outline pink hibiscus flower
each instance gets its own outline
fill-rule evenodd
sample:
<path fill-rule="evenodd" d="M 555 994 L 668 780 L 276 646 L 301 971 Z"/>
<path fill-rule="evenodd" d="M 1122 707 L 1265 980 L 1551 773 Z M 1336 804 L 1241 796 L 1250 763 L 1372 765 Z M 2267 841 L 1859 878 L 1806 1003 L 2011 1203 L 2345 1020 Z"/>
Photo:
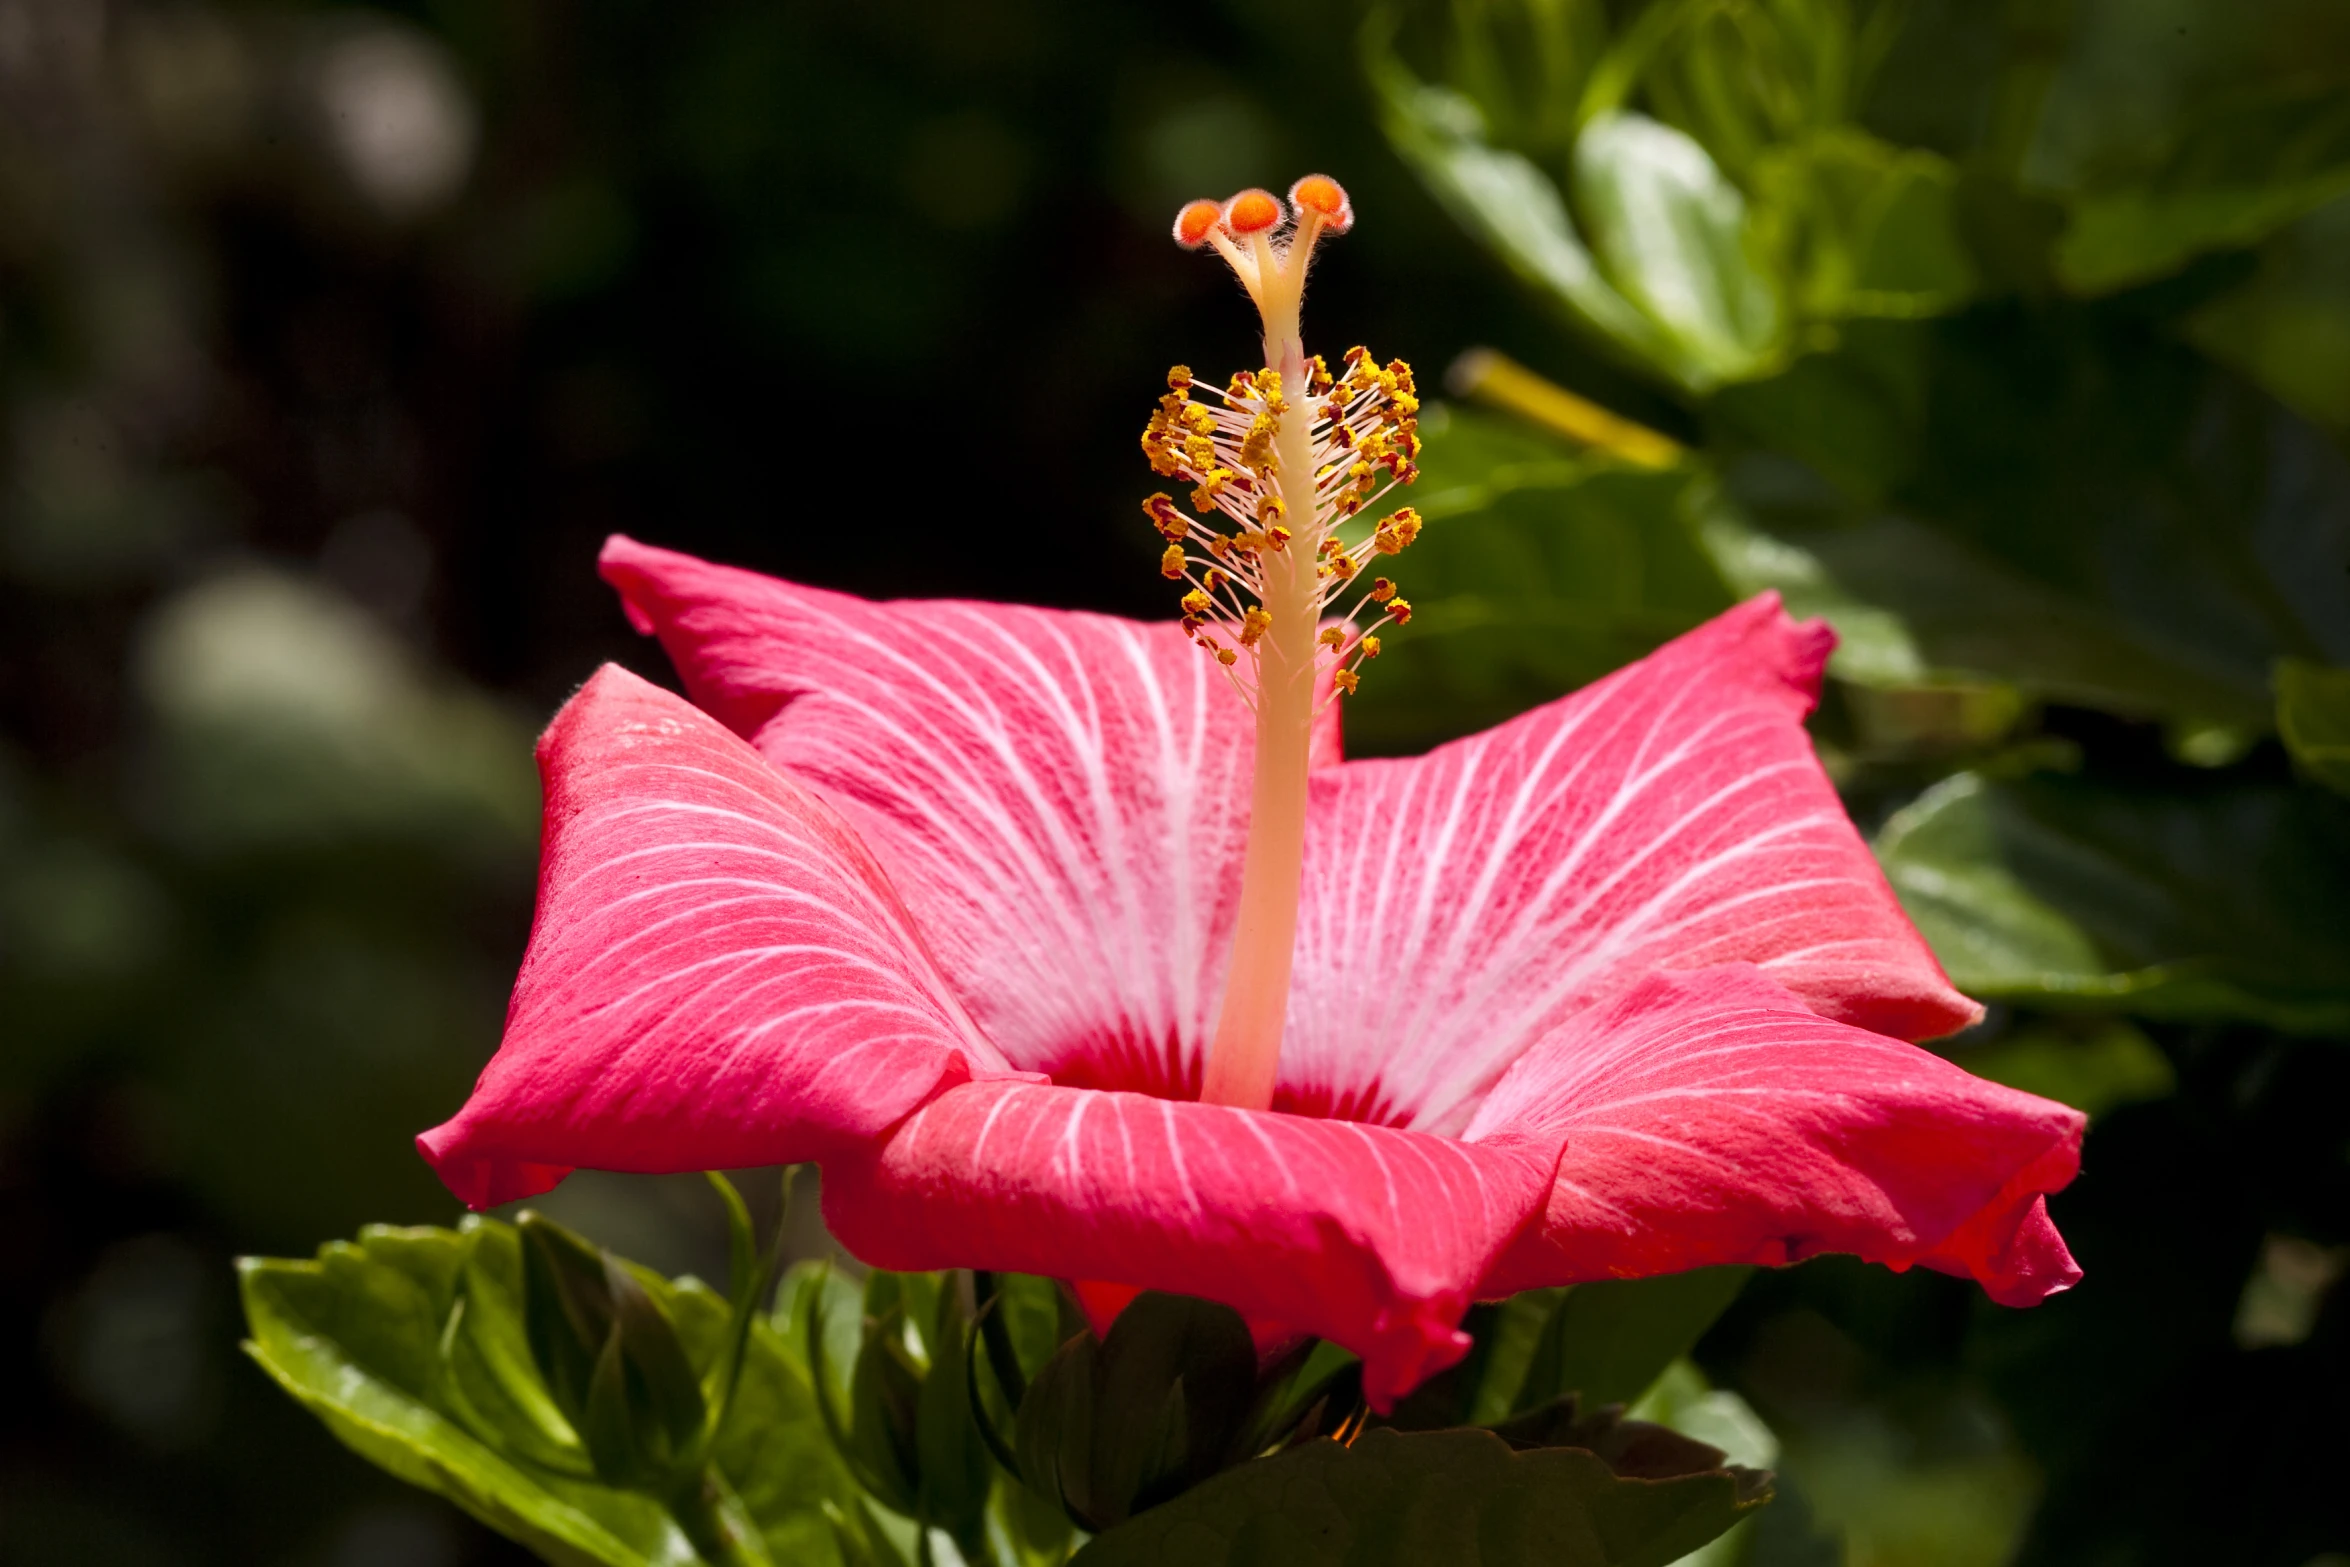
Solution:
<path fill-rule="evenodd" d="M 1757 598 L 1581 692 L 1414 760 L 1341 761 L 1336 706 L 1379 645 L 1336 601 L 1400 622 L 1409 605 L 1364 566 L 1409 544 L 1419 519 L 1353 520 L 1417 455 L 1409 370 L 1352 354 L 1336 375 L 1302 353 L 1295 313 L 1313 243 L 1352 221 L 1342 192 L 1319 179 L 1184 209 L 1177 238 L 1225 253 L 1265 315 L 1266 365 L 1199 406 L 1180 370 L 1144 442 L 1160 472 L 1193 482 L 1196 521 L 1159 496 L 1146 507 L 1187 590 L 1180 624 L 962 601 L 871 603 L 613 539 L 602 564 L 639 628 L 658 632 L 694 701 L 607 666 L 561 711 L 540 743 L 546 814 L 539 910 L 501 1048 L 458 1116 L 418 1140 L 443 1181 L 475 1208 L 539 1194 L 576 1167 L 655 1172 L 816 1160 L 839 1241 L 877 1267 L 986 1267 L 1084 1280 L 1095 1303 L 1148 1287 L 1227 1301 L 1261 1325 L 1323 1335 L 1364 1357 L 1366 1392 L 1383 1406 L 1462 1354 L 1466 1305 L 1535 1286 L 1839 1252 L 1975 1277 L 1998 1302 L 2029 1305 L 2079 1278 L 2043 1204 L 2078 1168 L 2078 1113 L 1977 1079 L 1911 1043 L 1972 1022 L 1852 829 L 1802 730 L 1833 637 Z"/>

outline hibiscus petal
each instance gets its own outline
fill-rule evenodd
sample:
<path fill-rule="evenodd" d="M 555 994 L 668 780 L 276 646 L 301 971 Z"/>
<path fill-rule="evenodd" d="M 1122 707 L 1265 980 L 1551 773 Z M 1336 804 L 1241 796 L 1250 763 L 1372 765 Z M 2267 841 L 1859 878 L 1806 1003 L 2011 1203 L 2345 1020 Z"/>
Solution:
<path fill-rule="evenodd" d="M 1470 1341 L 1455 1326 L 1485 1271 L 1542 1206 L 1558 1144 L 1502 1134 L 1480 1146 L 1391 1129 L 1118 1093 L 995 1082 L 960 1087 L 932 1101 L 872 1153 L 825 1167 L 825 1213 L 834 1233 L 861 1259 L 893 1270 L 972 1266 L 1104 1281 L 1202 1296 L 1230 1304 L 1252 1319 L 1327 1337 L 1364 1357 L 1367 1393 L 1382 1406 L 1463 1354 Z"/>
<path fill-rule="evenodd" d="M 1565 1138 L 1565 1150 L 1542 1223 L 1517 1244 L 1485 1285 L 1489 1294 L 1604 1277 L 1637 1277 L 1723 1263 L 1780 1264 L 1840 1251 L 1901 1268 L 1918 1263 L 1977 1279 L 2000 1304 L 2031 1305 L 2081 1276 L 2046 1215 L 2044 1198 L 2075 1176 L 2085 1118 L 2072 1108 L 1985 1081 L 1918 1047 L 1822 1018 L 1750 964 L 1654 976 L 1616 1001 L 1580 1014 L 1518 1061 L 1479 1109 L 1467 1137 Z"/>
<path fill-rule="evenodd" d="M 1765 594 L 1580 692 L 1417 759 L 1349 762 L 1314 779 L 1297 965 L 1283 1062 L 1284 1104 L 1327 1106 L 1436 1132 L 1455 1132 L 1510 1061 L 1567 1016 L 1656 970 L 1753 960 L 1825 1015 L 1910 1039 L 1950 1032 L 1981 1014 L 1951 987 L 1850 824 L 1802 729 L 1833 637 L 1823 624 L 1796 624 Z"/>
<path fill-rule="evenodd" d="M 577 1165 L 653 1173 L 813 1159 L 879 1134 L 945 1087 L 1007 1067 L 949 996 L 883 874 L 838 815 L 688 703 L 608 665 L 561 711 L 539 744 L 546 812 L 539 907 L 501 1046 L 458 1116 L 418 1138 L 423 1153 L 453 1192 L 476 1209 L 546 1191 Z"/>
<path fill-rule="evenodd" d="M 1191 1093 L 1228 964 L 1253 754 L 1253 720 L 1224 673 L 1170 623 L 1149 625 L 1092 614 L 960 601 L 876 603 L 724 567 L 613 538 L 602 563 L 639 625 L 657 630 L 697 703 L 840 808 L 881 860 L 963 1001 L 1010 1060 L 1068 1082 Z M 1316 746 L 1322 762 L 1337 759 L 1334 710 Z"/>

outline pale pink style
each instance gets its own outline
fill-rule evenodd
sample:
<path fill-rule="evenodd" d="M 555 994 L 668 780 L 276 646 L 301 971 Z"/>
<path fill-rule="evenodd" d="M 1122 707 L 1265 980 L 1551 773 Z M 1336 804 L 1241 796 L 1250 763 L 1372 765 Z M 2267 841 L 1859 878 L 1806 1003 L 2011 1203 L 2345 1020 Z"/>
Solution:
<path fill-rule="evenodd" d="M 989 603 L 859 601 L 614 539 L 603 564 L 639 626 L 661 634 L 694 703 L 607 667 L 558 716 L 539 748 L 548 793 L 539 913 L 502 1046 L 460 1114 L 419 1141 L 450 1188 L 476 1208 L 544 1192 L 573 1167 L 665 1171 L 817 1160 L 840 1241 L 880 1267 L 991 1267 L 1197 1294 L 1357 1350 L 1381 1403 L 1459 1356 L 1467 1304 L 1529 1286 L 1838 1252 L 1974 1276 L 1997 1301 L 2028 1305 L 2079 1277 L 2042 1202 L 2075 1174 L 2083 1118 L 2065 1107 L 1979 1080 L 1910 1043 L 1971 1022 L 1845 817 L 1802 731 L 1831 638 L 1758 598 L 1581 692 L 1416 760 L 1340 761 L 1335 723 L 1318 736 L 1291 1003 L 1273 1111 L 1194 1102 L 1229 950 L 1253 745 L 1249 715 L 1221 673 L 1171 626 Z"/>

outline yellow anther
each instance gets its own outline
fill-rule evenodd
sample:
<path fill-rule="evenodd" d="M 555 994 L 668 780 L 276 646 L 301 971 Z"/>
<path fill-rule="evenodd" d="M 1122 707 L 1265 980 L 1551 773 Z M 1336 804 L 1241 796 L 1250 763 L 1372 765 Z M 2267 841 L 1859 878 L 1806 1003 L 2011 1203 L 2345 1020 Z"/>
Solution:
<path fill-rule="evenodd" d="M 1216 428 L 1215 418 L 1208 409 L 1194 404 L 1186 404 L 1182 417 L 1183 424 L 1199 435 L 1212 436 Z"/>
<path fill-rule="evenodd" d="M 1397 554 L 1417 539 L 1423 525 L 1421 517 L 1413 508 L 1405 507 L 1383 520 L 1376 529 L 1374 543 L 1379 552 L 1390 555 Z"/>
<path fill-rule="evenodd" d="M 1218 662 L 1227 667 L 1233 666 L 1237 661 L 1237 654 L 1233 649 L 1217 648 L 1214 653 Z"/>
<path fill-rule="evenodd" d="M 1179 580 L 1185 575 L 1186 553 L 1180 545 L 1171 544 L 1162 554 L 1160 568 L 1162 575 L 1170 579 Z"/>
<path fill-rule="evenodd" d="M 1290 530 L 1276 523 L 1265 531 L 1264 538 L 1271 549 L 1277 551 L 1285 549 L 1292 537 Z"/>
<path fill-rule="evenodd" d="M 1256 390 L 1255 374 L 1247 369 L 1235 372 L 1228 384 L 1227 391 L 1228 398 L 1235 401 L 1253 398 Z"/>
<path fill-rule="evenodd" d="M 1408 623 L 1413 613 L 1412 607 L 1409 601 L 1399 596 L 1394 598 L 1387 603 L 1387 614 L 1399 625 Z"/>
<path fill-rule="evenodd" d="M 1359 644 L 1361 655 L 1364 659 L 1376 658 L 1380 653 L 1382 644 L 1377 635 L 1366 635 L 1362 637 Z"/>
<path fill-rule="evenodd" d="M 1243 647 L 1253 647 L 1271 627 L 1272 617 L 1260 606 L 1251 606 L 1244 611 L 1238 639 Z"/>
<path fill-rule="evenodd" d="M 1232 469 L 1213 467 L 1203 473 L 1199 483 L 1192 491 L 1190 498 L 1196 510 L 1204 513 L 1214 509 L 1217 499 L 1236 477 Z"/>
<path fill-rule="evenodd" d="M 1277 416 L 1270 412 L 1263 412 L 1256 416 L 1239 449 L 1239 459 L 1242 464 L 1269 478 L 1278 472 L 1276 445 L 1279 428 Z"/>
<path fill-rule="evenodd" d="M 1186 393 L 1194 383 L 1193 373 L 1190 366 L 1179 364 L 1170 368 L 1167 378 L 1167 384 L 1174 393 Z"/>
<path fill-rule="evenodd" d="M 1214 607 L 1214 602 L 1208 593 L 1200 589 L 1196 588 L 1184 596 L 1179 606 L 1187 617 L 1195 619 L 1206 616 Z"/>
<path fill-rule="evenodd" d="M 1396 597 L 1397 590 L 1395 584 L 1389 579 L 1383 577 L 1375 579 L 1369 598 L 1384 605 Z"/>
<path fill-rule="evenodd" d="M 1323 355 L 1314 355 L 1308 361 L 1310 371 L 1308 388 L 1310 395 L 1327 395 L 1335 384 Z"/>
<path fill-rule="evenodd" d="M 1231 579 L 1219 569 L 1211 568 L 1204 574 L 1203 583 L 1206 590 L 1211 594 L 1220 591 Z"/>
<path fill-rule="evenodd" d="M 1334 670 L 1332 675 L 1333 683 L 1340 692 L 1350 696 L 1356 693 L 1359 687 L 1359 676 L 1353 669 L 1340 667 Z"/>
<path fill-rule="evenodd" d="M 1178 510 L 1172 498 L 1164 492 L 1157 492 L 1145 499 L 1141 507 L 1154 526 L 1168 540 L 1179 540 L 1187 536 L 1191 526 Z"/>
<path fill-rule="evenodd" d="M 1215 449 L 1212 440 L 1202 434 L 1195 434 L 1183 438 L 1182 451 L 1184 459 L 1194 471 L 1204 472 L 1214 465 Z"/>
<path fill-rule="evenodd" d="M 1331 626 L 1323 629 L 1316 638 L 1319 644 L 1335 649 L 1344 645 L 1346 634 L 1343 628 L 1338 626 Z"/>
<path fill-rule="evenodd" d="M 1286 515 L 1286 509 L 1284 503 L 1278 495 L 1268 492 L 1260 497 L 1255 514 L 1259 522 L 1276 523 Z"/>

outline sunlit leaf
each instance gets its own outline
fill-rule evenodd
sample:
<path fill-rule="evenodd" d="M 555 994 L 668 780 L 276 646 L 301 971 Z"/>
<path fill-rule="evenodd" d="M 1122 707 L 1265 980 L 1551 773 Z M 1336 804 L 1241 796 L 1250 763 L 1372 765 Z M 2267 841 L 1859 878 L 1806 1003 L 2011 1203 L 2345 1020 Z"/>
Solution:
<path fill-rule="evenodd" d="M 438 1493 L 553 1562 L 618 1567 L 696 1562 L 687 1532 L 655 1496 L 595 1481 L 587 1453 L 560 1415 L 532 1360 L 522 1323 L 523 1267 L 513 1228 L 474 1219 L 465 1230 L 370 1228 L 355 1243 L 331 1242 L 312 1260 L 246 1258 L 241 1268 L 253 1357 L 348 1446 L 400 1478 Z M 840 1561 L 835 1529 L 825 1517 L 853 1503 L 855 1490 L 822 1439 L 807 1378 L 771 1326 L 753 1323 L 733 1404 L 713 1450 L 719 1513 L 739 1517 L 779 1563 Z M 627 1264 L 629 1280 L 669 1319 L 695 1376 L 712 1376 L 731 1339 L 731 1311 L 725 1300 L 693 1280 L 671 1282 Z"/>
<path fill-rule="evenodd" d="M 443 1495 L 477 1518 L 556 1563 L 625 1567 L 693 1561 L 692 1547 L 662 1508 L 647 1497 L 530 1469 L 451 1419 L 434 1395 L 436 1347 L 465 1250 L 463 1238 L 449 1231 L 395 1231 L 375 1226 L 354 1243 L 329 1243 L 314 1261 L 246 1259 L 241 1269 L 253 1358 L 350 1448 L 401 1479 Z"/>
<path fill-rule="evenodd" d="M 1371 74 L 1388 140 L 1459 223 L 1496 253 L 1516 274 L 1580 325 L 1632 359 L 1684 385 L 1701 388 L 1719 378 L 1608 281 L 1569 214 L 1564 197 L 1549 175 L 1524 155 L 1490 143 L 1478 104 L 1452 88 L 1420 82 L 1389 54 L 1373 52 Z"/>
<path fill-rule="evenodd" d="M 1592 246 L 1616 292 L 1639 307 L 1698 372 L 1697 387 L 1750 378 L 1774 368 L 1785 352 L 1788 324 L 1774 279 L 1757 265 L 1747 246 L 1747 204 L 1741 192 L 1723 176 L 1702 147 L 1686 134 L 1637 112 L 1621 111 L 1598 117 L 1584 127 L 1573 152 L 1574 195 L 1591 228 Z"/>

